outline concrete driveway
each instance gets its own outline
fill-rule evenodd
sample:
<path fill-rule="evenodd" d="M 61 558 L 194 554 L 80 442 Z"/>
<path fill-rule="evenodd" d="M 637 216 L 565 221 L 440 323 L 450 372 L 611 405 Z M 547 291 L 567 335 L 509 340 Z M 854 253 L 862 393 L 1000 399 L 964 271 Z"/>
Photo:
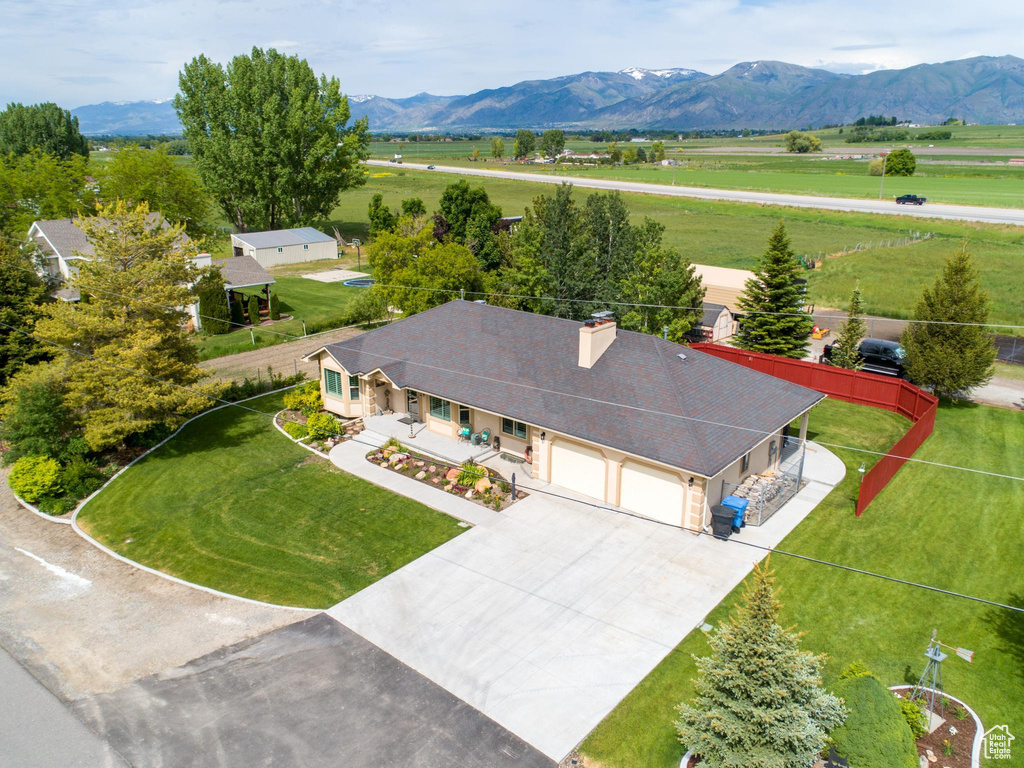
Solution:
<path fill-rule="evenodd" d="M 570 500 L 559 499 L 536 492 L 500 514 L 367 464 L 358 450 L 334 449 L 331 459 L 364 475 L 374 469 L 393 489 L 432 504 L 431 493 L 472 507 L 479 523 L 472 529 L 330 609 L 328 614 L 495 720 L 555 760 L 561 760 L 684 636 L 703 622 L 705 616 L 748 572 L 763 553 L 750 548 Z M 810 445 L 804 472 L 810 483 L 761 528 L 746 527 L 739 539 L 774 546 L 827 494 L 846 472 L 841 460 L 819 446 Z"/>
<path fill-rule="evenodd" d="M 554 768 L 552 761 L 463 702 L 323 614 L 204 656 L 183 666 L 145 679 L 118 691 L 75 701 L 72 709 L 134 766 L 187 766 L 345 768 L 450 768 L 454 766 L 486 766 L 490 768 Z"/>

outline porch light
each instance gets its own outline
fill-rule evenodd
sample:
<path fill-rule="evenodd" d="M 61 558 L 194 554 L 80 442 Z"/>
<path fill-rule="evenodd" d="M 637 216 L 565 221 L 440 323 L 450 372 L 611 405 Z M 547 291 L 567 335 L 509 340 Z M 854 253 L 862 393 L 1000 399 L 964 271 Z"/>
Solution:
<path fill-rule="evenodd" d="M 694 484 L 694 479 L 691 475 L 688 480 L 688 488 L 692 488 Z"/>
<path fill-rule="evenodd" d="M 540 440 L 543 444 L 546 438 L 546 432 L 542 431 L 539 436 Z"/>

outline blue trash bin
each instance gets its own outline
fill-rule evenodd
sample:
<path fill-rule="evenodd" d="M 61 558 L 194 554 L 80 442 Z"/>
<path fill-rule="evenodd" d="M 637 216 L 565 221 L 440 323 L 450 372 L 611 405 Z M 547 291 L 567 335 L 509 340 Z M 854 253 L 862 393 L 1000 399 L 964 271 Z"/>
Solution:
<path fill-rule="evenodd" d="M 722 499 L 721 504 L 726 507 L 735 510 L 735 515 L 733 521 L 733 527 L 738 529 L 746 525 L 744 519 L 746 510 L 749 504 L 749 500 L 730 495 Z"/>

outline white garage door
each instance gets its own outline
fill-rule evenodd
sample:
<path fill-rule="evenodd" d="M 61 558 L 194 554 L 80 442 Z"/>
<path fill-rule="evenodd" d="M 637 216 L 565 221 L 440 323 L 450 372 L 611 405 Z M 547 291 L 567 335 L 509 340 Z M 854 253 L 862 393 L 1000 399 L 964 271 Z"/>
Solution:
<path fill-rule="evenodd" d="M 606 483 L 606 462 L 598 450 L 561 440 L 552 443 L 552 462 L 551 479 L 552 483 L 591 497 L 604 500 Z"/>
<path fill-rule="evenodd" d="M 678 476 L 651 466 L 635 462 L 628 461 L 622 465 L 621 476 L 621 485 L 620 506 L 624 508 L 650 518 L 676 525 L 682 525 L 682 516 L 684 493 L 682 482 Z"/>

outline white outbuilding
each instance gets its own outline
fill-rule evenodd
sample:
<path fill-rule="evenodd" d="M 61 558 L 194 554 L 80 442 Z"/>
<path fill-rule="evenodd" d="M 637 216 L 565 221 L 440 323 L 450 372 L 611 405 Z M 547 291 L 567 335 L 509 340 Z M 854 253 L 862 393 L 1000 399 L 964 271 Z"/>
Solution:
<path fill-rule="evenodd" d="M 338 254 L 337 243 L 334 237 L 325 234 L 311 227 L 298 228 L 249 233 L 232 234 L 233 256 L 252 256 L 260 266 L 266 268 L 282 264 L 291 264 L 322 259 L 336 258 Z"/>

